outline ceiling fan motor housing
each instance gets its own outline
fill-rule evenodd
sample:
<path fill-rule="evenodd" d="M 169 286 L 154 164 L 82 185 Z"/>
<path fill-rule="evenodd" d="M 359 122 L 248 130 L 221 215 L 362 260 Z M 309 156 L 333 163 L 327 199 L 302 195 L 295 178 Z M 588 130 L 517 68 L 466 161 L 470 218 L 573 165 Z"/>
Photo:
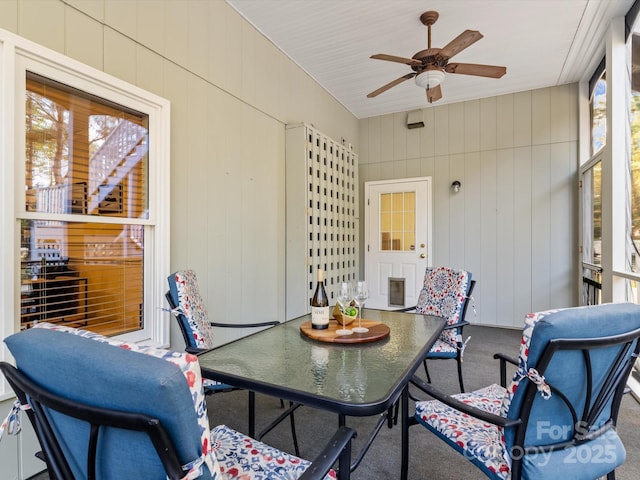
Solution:
<path fill-rule="evenodd" d="M 443 68 L 447 65 L 448 58 L 442 56 L 439 53 L 441 49 L 435 48 L 429 48 L 416 53 L 412 58 L 421 62 L 423 65 L 411 65 L 411 67 L 414 71 L 418 72 L 429 66 L 434 66 L 439 68 Z"/>

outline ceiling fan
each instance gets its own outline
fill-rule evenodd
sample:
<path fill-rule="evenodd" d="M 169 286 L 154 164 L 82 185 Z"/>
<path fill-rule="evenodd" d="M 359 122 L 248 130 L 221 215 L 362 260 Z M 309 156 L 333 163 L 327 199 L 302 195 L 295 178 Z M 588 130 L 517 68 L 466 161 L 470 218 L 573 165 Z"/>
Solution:
<path fill-rule="evenodd" d="M 384 54 L 374 54 L 370 58 L 406 64 L 414 71 L 394 80 L 368 94 L 367 98 L 372 98 L 401 83 L 415 76 L 415 82 L 420 88 L 425 88 L 428 102 L 432 103 L 442 98 L 441 84 L 445 78 L 445 73 L 471 75 L 493 78 L 499 78 L 506 74 L 506 67 L 502 66 L 462 63 L 448 63 L 451 58 L 483 37 L 480 32 L 467 29 L 443 48 L 431 48 L 431 26 L 437 21 L 439 14 L 435 11 L 427 11 L 420 16 L 420 20 L 428 29 L 428 48 L 417 52 L 412 58 L 408 58 Z"/>

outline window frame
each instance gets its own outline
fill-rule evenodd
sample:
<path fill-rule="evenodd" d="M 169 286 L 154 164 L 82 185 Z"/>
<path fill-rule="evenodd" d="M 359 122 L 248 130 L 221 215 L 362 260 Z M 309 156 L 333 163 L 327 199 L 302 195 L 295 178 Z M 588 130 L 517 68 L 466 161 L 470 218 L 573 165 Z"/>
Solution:
<path fill-rule="evenodd" d="M 20 330 L 19 300 L 20 296 L 20 278 L 19 231 L 20 219 L 51 219 L 65 221 L 87 220 L 123 224 L 143 224 L 145 229 L 144 282 L 144 329 L 118 337 L 131 341 L 151 344 L 157 346 L 168 346 L 170 342 L 170 318 L 160 307 L 164 305 L 164 295 L 170 262 L 170 101 L 89 66 L 6 31 L 0 28 L 0 184 L 3 207 L 0 211 L 0 237 L 3 247 L 0 251 L 0 300 L 2 316 L 0 320 L 0 339 Z M 25 94 L 27 70 L 147 114 L 149 118 L 149 127 L 148 218 L 142 219 L 92 217 L 76 214 L 45 214 L 26 211 L 23 190 L 25 167 Z M 0 400 L 10 397 L 8 386 L 4 382 L 0 387 Z M 0 361 L 11 357 L 3 346 L 0 350 Z"/>
<path fill-rule="evenodd" d="M 606 130 L 607 127 L 606 123 L 607 107 L 606 99 L 607 101 L 606 90 L 608 86 L 606 79 L 606 70 L 603 70 L 597 79 L 594 83 L 594 87 L 589 100 L 591 140 L 590 145 L 590 156 L 593 158 L 600 154 L 606 146 L 606 139 L 607 141 Z M 598 84 L 603 80 L 605 87 L 604 105 L 605 121 L 605 135 L 603 143 L 596 151 L 594 143 L 596 139 L 594 120 L 594 114 L 596 110 L 596 100 L 601 97 L 596 95 Z"/>

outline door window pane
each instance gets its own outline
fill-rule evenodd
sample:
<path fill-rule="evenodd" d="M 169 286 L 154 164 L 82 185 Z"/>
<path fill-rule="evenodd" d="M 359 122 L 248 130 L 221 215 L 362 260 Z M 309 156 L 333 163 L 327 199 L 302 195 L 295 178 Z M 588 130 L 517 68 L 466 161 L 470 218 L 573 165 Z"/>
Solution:
<path fill-rule="evenodd" d="M 381 250 L 386 251 L 415 251 L 415 230 L 416 226 L 415 213 L 415 192 L 406 192 L 386 193 L 381 195 L 380 202 L 380 242 Z"/>

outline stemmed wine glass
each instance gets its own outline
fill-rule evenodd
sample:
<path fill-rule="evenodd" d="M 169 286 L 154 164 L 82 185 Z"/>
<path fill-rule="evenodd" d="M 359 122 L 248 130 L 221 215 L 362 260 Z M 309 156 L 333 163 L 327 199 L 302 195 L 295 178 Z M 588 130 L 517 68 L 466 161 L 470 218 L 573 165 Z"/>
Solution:
<path fill-rule="evenodd" d="M 369 294 L 367 285 L 365 281 L 358 281 L 355 289 L 354 296 L 354 300 L 358 308 L 358 327 L 354 327 L 353 331 L 357 333 L 365 333 L 369 331 L 369 329 L 361 326 L 361 321 L 362 317 L 361 310 L 365 303 L 368 298 Z"/>
<path fill-rule="evenodd" d="M 350 304 L 353 299 L 353 289 L 351 284 L 347 282 L 342 282 L 338 295 L 337 300 L 340 305 L 342 311 L 344 312 L 345 310 Z M 347 328 L 343 324 L 342 328 L 336 330 L 336 334 L 341 335 L 350 335 L 354 332 L 352 330 Z"/>

